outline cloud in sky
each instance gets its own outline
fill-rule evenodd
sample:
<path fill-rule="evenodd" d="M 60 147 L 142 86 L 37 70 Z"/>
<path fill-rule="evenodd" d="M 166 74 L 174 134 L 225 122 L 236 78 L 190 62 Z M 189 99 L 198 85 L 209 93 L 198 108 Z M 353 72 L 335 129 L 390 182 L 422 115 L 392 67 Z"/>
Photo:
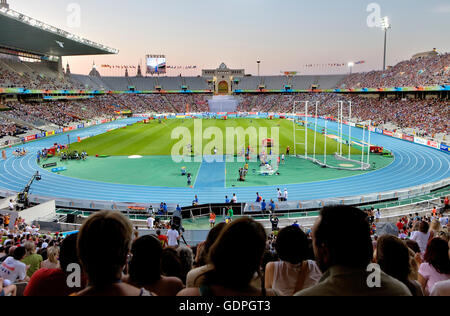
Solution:
<path fill-rule="evenodd" d="M 433 11 L 433 12 L 441 14 L 450 14 L 450 4 L 445 4 L 447 5 L 441 5 L 437 6 L 431 10 Z"/>

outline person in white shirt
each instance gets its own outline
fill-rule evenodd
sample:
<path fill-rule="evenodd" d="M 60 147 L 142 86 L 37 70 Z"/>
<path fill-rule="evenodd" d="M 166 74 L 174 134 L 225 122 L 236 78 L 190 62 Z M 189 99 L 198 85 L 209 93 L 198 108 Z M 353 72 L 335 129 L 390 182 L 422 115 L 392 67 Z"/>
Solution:
<path fill-rule="evenodd" d="M 278 187 L 277 192 L 278 201 L 281 202 L 282 200 L 283 195 L 280 189 Z"/>
<path fill-rule="evenodd" d="M 17 281 L 28 281 L 27 272 L 27 266 L 20 261 L 25 257 L 26 251 L 24 247 L 17 247 L 14 251 L 13 256 L 8 258 L 1 264 L 0 269 L 0 277 L 13 283 Z"/>
<path fill-rule="evenodd" d="M 378 208 L 377 211 L 375 213 L 375 218 L 377 223 L 380 221 L 381 217 L 381 212 Z"/>
<path fill-rule="evenodd" d="M 282 229 L 279 233 L 275 247 L 281 260 L 276 262 L 271 262 L 266 266 L 265 281 L 265 285 L 267 289 L 273 289 L 283 296 L 291 296 L 299 291 L 309 288 L 315 285 L 320 281 L 322 274 L 316 262 L 308 259 L 309 243 L 306 235 L 298 226 L 289 226 Z"/>
<path fill-rule="evenodd" d="M 13 211 L 14 209 L 15 211 L 15 205 L 13 200 L 11 199 L 10 198 L 9 205 L 9 210 Z"/>
<path fill-rule="evenodd" d="M 147 226 L 149 229 L 153 229 L 154 228 L 154 224 L 155 220 L 153 216 L 152 216 L 148 218 L 147 221 Z"/>
<path fill-rule="evenodd" d="M 288 192 L 286 188 L 284 190 L 283 197 L 284 201 L 287 201 L 288 199 Z"/>
<path fill-rule="evenodd" d="M 237 203 L 237 199 L 236 194 L 233 194 L 232 201 L 232 203 L 236 204 Z"/>
<path fill-rule="evenodd" d="M 448 217 L 444 217 L 441 213 L 439 216 L 439 221 L 442 227 L 446 227 L 448 225 L 449 219 Z"/>
<path fill-rule="evenodd" d="M 424 255 L 427 247 L 428 242 L 430 235 L 429 229 L 429 225 L 427 222 L 423 221 L 419 223 L 419 231 L 413 231 L 410 239 L 416 241 L 418 244 L 420 248 L 422 255 Z"/>
<path fill-rule="evenodd" d="M 171 247 L 178 247 L 178 242 L 180 238 L 180 235 L 177 230 L 176 230 L 171 227 L 168 231 L 167 233 L 168 241 L 168 246 Z"/>

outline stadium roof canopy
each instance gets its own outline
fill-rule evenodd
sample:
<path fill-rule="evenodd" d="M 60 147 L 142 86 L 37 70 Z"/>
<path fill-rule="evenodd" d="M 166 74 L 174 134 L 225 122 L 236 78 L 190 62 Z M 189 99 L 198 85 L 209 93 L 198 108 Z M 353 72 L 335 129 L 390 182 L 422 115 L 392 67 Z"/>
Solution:
<path fill-rule="evenodd" d="M 117 54 L 118 50 L 93 42 L 31 18 L 15 11 L 5 8 L 0 8 L 0 46 L 2 47 L 27 53 L 31 53 L 43 56 L 66 56 L 89 55 L 112 54 Z"/>

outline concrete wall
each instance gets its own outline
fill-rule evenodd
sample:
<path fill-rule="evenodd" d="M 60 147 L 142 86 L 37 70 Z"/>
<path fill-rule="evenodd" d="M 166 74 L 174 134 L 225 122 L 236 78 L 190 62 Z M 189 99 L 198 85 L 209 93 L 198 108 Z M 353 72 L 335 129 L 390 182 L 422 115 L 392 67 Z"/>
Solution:
<path fill-rule="evenodd" d="M 19 212 L 19 216 L 24 219 L 26 223 L 31 223 L 42 218 L 46 218 L 52 216 L 56 216 L 56 205 L 54 200 L 47 202 L 28 209 L 23 211 Z"/>

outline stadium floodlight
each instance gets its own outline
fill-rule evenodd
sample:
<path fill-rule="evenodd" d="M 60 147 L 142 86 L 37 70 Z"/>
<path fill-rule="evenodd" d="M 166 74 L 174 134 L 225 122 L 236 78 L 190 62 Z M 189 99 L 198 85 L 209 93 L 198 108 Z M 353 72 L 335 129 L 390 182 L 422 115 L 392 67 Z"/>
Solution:
<path fill-rule="evenodd" d="M 385 17 L 381 19 L 381 26 L 383 30 L 387 30 L 387 29 L 391 28 L 389 21 L 389 18 L 387 17 Z"/>
<path fill-rule="evenodd" d="M 388 17 L 387 16 L 381 19 L 381 27 L 384 31 L 385 32 L 384 41 L 384 50 L 383 67 L 383 71 L 386 70 L 386 59 L 387 41 L 387 32 L 391 27 L 391 25 Z"/>
<path fill-rule="evenodd" d="M 352 73 L 352 69 L 355 65 L 355 63 L 354 62 L 350 62 L 349 61 L 348 66 L 350 69 L 350 76 Z"/>

